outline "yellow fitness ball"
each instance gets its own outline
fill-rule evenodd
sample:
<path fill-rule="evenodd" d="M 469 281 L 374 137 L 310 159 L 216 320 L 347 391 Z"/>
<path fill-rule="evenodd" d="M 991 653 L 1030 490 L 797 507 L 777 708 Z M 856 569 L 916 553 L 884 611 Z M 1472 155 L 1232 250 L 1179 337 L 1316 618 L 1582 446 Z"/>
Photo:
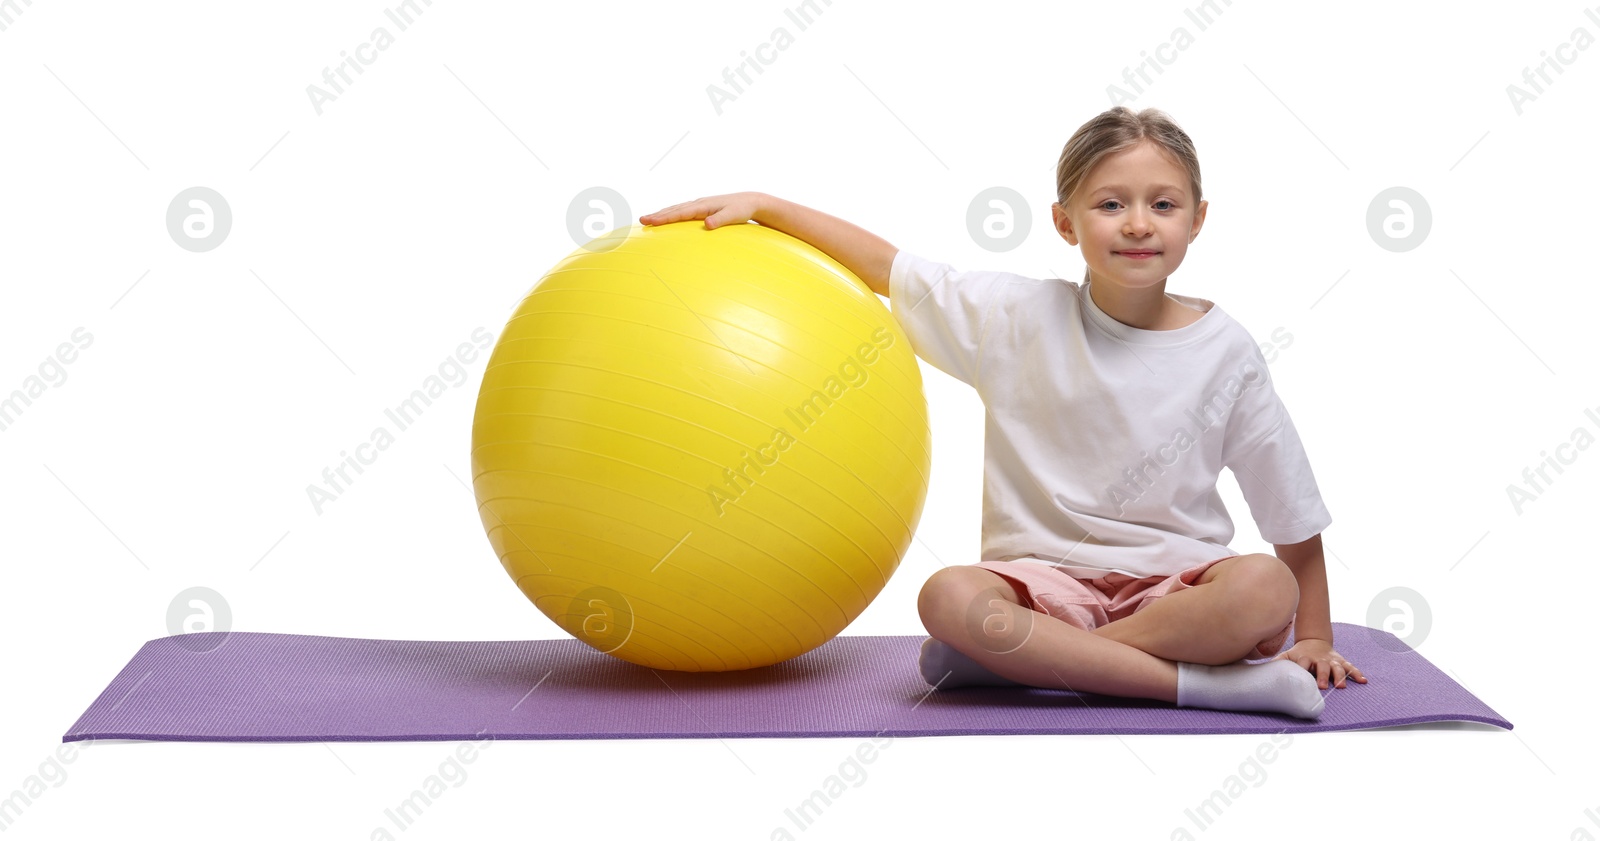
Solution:
<path fill-rule="evenodd" d="M 653 668 L 687 671 L 739 670 L 774 664 L 810 651 L 833 638 L 866 609 L 893 574 L 909 545 L 925 501 L 931 454 L 927 409 L 915 354 L 886 305 L 844 266 L 799 239 L 750 222 L 706 230 L 700 220 L 619 229 L 565 257 L 537 282 L 513 312 L 487 364 L 474 416 L 471 457 L 474 492 L 490 543 L 513 580 L 539 610 L 580 641 L 624 660 Z"/>

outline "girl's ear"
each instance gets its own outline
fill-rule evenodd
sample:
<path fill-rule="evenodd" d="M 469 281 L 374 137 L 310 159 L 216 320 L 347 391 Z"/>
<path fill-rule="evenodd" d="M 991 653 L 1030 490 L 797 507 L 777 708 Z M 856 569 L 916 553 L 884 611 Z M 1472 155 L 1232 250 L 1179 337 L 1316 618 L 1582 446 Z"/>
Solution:
<path fill-rule="evenodd" d="M 1060 203 L 1052 203 L 1052 210 L 1055 226 L 1059 233 L 1070 245 L 1078 246 L 1078 238 L 1072 224 L 1071 218 Z"/>
<path fill-rule="evenodd" d="M 1200 231 L 1205 219 L 1208 206 L 1208 201 L 1202 200 L 1198 205 L 1194 219 L 1191 226 L 1191 230 L 1189 240 L 1191 243 L 1195 239 Z"/>

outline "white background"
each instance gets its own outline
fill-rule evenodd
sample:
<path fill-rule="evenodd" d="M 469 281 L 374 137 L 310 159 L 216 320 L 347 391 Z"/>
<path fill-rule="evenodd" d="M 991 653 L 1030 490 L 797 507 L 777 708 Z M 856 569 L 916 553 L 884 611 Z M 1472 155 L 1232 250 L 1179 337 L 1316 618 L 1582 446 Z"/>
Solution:
<path fill-rule="evenodd" d="M 0 434 L 0 511 L 4 511 L 0 797 L 24 785 L 55 754 L 62 734 L 146 640 L 168 635 L 168 606 L 183 589 L 204 585 L 222 594 L 233 630 L 467 641 L 562 636 L 509 582 L 483 536 L 468 482 L 469 431 L 483 357 L 319 516 L 305 492 L 481 326 L 496 335 L 521 294 L 574 246 L 567 209 L 576 195 L 597 185 L 620 191 L 623 225 L 640 214 L 704 194 L 760 189 L 853 221 L 909 251 L 967 267 L 1077 278 L 1083 263 L 1049 226 L 1061 144 L 1084 121 L 1111 104 L 1106 88 L 1178 28 L 1194 41 L 1131 104 L 1169 111 L 1197 141 L 1211 217 L 1168 290 L 1216 301 L 1264 342 L 1280 327 L 1294 336 L 1271 372 L 1308 448 L 1334 522 L 1326 534 L 1335 621 L 1367 624 L 1374 598 L 1388 587 L 1409 587 L 1431 617 L 1416 647 L 1517 726 L 1515 730 L 1407 729 L 1297 736 L 1205 834 L 1183 812 L 1205 800 L 1267 737 L 897 738 L 866 775 L 802 833 L 783 814 L 837 772 L 860 740 L 496 742 L 403 835 L 414 838 L 677 834 L 765 839 L 776 827 L 808 837 L 1001 832 L 1167 838 L 1174 830 L 1229 838 L 1357 831 L 1392 837 L 1400 809 L 1428 836 L 1565 838 L 1578 826 L 1596 834 L 1590 599 L 1598 577 L 1586 523 L 1595 515 L 1600 450 L 1581 451 L 1546 492 L 1517 513 L 1505 491 L 1580 427 L 1600 436 L 1595 350 L 1596 101 L 1600 48 L 1564 49 L 1573 60 L 1519 115 L 1506 86 L 1575 37 L 1600 35 L 1581 5 L 1525 2 L 1493 13 L 1233 2 L 1203 32 L 1173 3 L 927 7 L 836 0 L 803 32 L 774 3 L 611 3 L 591 6 L 435 2 L 403 32 L 375 4 L 5 3 L 0 49 L 0 398 L 38 372 L 74 329 L 94 342 Z M 286 745 L 98 743 L 5 827 L 6 837 L 364 838 L 454 751 L 454 743 Z M 983 409 L 970 389 L 923 365 L 935 436 L 934 476 L 917 539 L 891 583 L 846 634 L 919 634 L 918 587 L 939 566 L 977 558 Z M 207 185 L 228 200 L 233 228 L 216 250 L 181 250 L 165 229 L 166 206 L 184 188 Z M 1392 185 L 1418 190 L 1432 209 L 1432 232 L 1404 253 L 1380 249 L 1366 222 L 1368 204 Z M 968 234 L 967 203 L 996 186 L 1018 191 L 1032 212 L 1031 235 L 1015 250 L 995 253 Z M 387 26 L 394 42 L 318 114 L 306 92 L 324 70 Z M 795 40 L 719 116 L 706 90 L 786 26 Z M 1258 538 L 1230 473 L 1222 481 L 1242 551 L 1270 551 Z"/>

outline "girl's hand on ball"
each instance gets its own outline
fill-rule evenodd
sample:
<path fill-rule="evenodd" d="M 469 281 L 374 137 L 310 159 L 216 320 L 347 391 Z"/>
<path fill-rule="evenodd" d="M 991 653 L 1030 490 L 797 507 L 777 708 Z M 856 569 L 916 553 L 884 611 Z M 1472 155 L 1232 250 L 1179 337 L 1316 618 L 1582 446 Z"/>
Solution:
<path fill-rule="evenodd" d="M 658 225 L 690 219 L 704 219 L 707 230 L 729 224 L 743 223 L 755 218 L 765 198 L 764 194 L 756 192 L 742 192 L 701 198 L 668 207 L 639 217 L 639 223 L 646 225 Z"/>

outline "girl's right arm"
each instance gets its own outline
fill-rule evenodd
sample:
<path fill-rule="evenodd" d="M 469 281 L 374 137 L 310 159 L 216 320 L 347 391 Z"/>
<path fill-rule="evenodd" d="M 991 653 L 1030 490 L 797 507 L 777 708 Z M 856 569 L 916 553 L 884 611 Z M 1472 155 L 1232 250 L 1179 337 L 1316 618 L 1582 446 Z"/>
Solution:
<path fill-rule="evenodd" d="M 656 225 L 698 218 L 705 219 L 707 230 L 727 224 L 743 223 L 750 220 L 798 238 L 819 249 L 855 274 L 875 293 L 885 297 L 889 296 L 889 272 L 898 249 L 883 239 L 849 222 L 801 205 L 759 192 L 742 192 L 698 199 L 674 205 L 640 217 L 640 224 Z"/>

